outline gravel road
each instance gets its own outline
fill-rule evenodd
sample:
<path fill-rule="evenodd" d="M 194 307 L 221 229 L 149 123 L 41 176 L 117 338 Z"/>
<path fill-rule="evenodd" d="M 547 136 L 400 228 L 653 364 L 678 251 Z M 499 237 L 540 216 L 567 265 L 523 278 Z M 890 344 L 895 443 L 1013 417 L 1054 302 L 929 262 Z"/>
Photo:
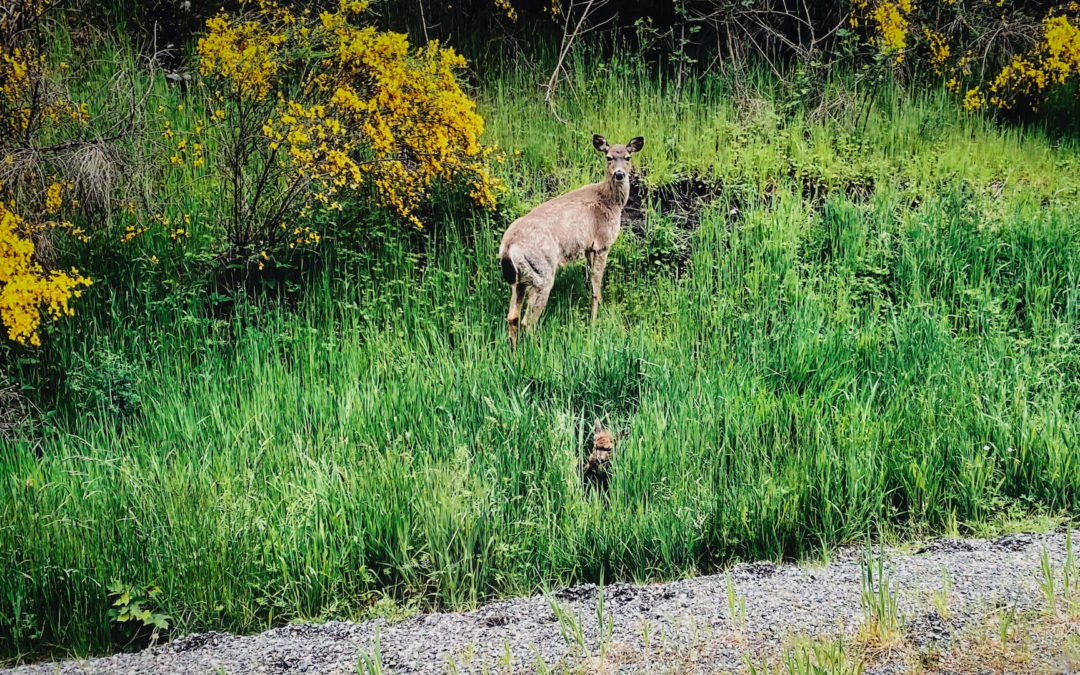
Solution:
<path fill-rule="evenodd" d="M 597 618 L 598 587 L 591 585 L 568 588 L 549 595 L 500 601 L 470 612 L 419 615 L 391 625 L 382 620 L 356 623 L 295 624 L 244 637 L 215 632 L 189 635 L 138 653 L 59 663 L 32 664 L 5 671 L 25 675 L 47 673 L 357 673 L 361 655 L 380 654 L 383 673 L 536 672 L 558 665 L 588 672 L 744 672 L 747 654 L 757 662 L 763 656 L 778 655 L 802 635 L 819 641 L 833 636 L 854 636 L 865 616 L 860 601 L 863 549 L 840 550 L 829 563 L 815 566 L 761 562 L 737 565 L 729 573 L 737 604 L 745 598 L 745 618 L 729 616 L 729 576 L 716 575 L 646 586 L 611 584 L 603 590 L 604 622 L 612 622 L 608 636 Z M 907 666 L 890 664 L 890 659 L 937 653 L 969 634 L 1007 606 L 1035 616 L 1046 604 L 1038 583 L 1042 550 L 1059 566 L 1065 558 L 1065 532 L 1013 534 L 990 540 L 936 540 L 901 551 L 885 549 L 886 568 L 905 618 L 901 646 L 876 658 L 866 672 L 906 672 Z M 1032 672 L 1072 672 L 1072 665 L 1039 646 L 1037 637 L 1033 645 Z M 951 582 L 942 617 L 931 597 L 942 589 L 944 568 Z"/>

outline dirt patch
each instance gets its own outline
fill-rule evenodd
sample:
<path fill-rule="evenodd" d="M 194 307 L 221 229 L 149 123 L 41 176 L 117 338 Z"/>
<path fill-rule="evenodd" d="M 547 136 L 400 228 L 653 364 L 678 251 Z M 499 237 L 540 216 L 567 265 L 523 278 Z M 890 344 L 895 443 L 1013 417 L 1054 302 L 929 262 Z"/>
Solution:
<path fill-rule="evenodd" d="M 0 380 L 0 439 L 11 440 L 24 433 L 32 427 L 37 409 L 30 400 L 21 393 L 18 385 Z"/>
<path fill-rule="evenodd" d="M 596 584 L 585 584 L 583 585 L 560 589 L 553 594 L 555 598 L 560 600 L 575 601 L 589 600 L 597 596 L 599 588 Z"/>
<path fill-rule="evenodd" d="M 199 634 L 193 634 L 181 637 L 174 640 L 169 644 L 169 649 L 175 653 L 181 653 L 193 650 L 219 646 L 234 639 L 234 635 L 218 631 L 210 631 L 210 632 Z"/>
<path fill-rule="evenodd" d="M 696 230 L 700 222 L 700 215 L 704 208 L 721 194 L 723 187 L 722 182 L 698 175 L 693 175 L 660 186 L 650 187 L 645 185 L 640 174 L 635 171 L 630 176 L 630 195 L 622 214 L 622 226 L 632 231 L 637 237 L 645 236 L 645 213 L 650 203 L 654 203 L 659 213 L 664 216 L 671 216 L 679 225 L 680 229 L 690 232 Z"/>
<path fill-rule="evenodd" d="M 800 186 L 803 200 L 812 205 L 817 205 L 823 202 L 828 195 L 837 191 L 842 192 L 849 201 L 859 204 L 867 202 L 873 194 L 876 187 L 874 177 L 868 175 L 854 176 L 838 180 L 828 178 L 820 173 L 816 168 L 807 169 L 792 165 L 788 170 L 788 177 Z"/>

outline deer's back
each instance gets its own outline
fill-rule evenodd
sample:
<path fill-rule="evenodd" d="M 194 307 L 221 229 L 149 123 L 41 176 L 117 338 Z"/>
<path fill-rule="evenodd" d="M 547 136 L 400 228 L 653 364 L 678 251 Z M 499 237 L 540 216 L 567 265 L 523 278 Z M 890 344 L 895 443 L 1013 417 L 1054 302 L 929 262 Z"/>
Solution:
<path fill-rule="evenodd" d="M 608 248 L 617 234 L 619 223 L 619 212 L 608 207 L 601 200 L 594 185 L 588 185 L 543 203 L 512 223 L 504 235 L 501 250 L 506 251 L 510 245 L 515 244 L 537 252 L 542 252 L 551 263 L 560 264 L 581 258 L 588 248 Z"/>

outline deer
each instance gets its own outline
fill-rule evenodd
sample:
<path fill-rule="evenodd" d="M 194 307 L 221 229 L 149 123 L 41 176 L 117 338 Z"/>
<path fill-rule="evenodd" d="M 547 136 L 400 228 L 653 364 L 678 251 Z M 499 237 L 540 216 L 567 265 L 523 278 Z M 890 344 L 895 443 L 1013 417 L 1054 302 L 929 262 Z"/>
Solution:
<path fill-rule="evenodd" d="M 593 134 L 593 147 L 606 156 L 606 180 L 587 185 L 544 202 L 512 223 L 505 232 L 498 252 L 504 280 L 511 286 L 511 299 L 507 320 L 509 332 L 508 341 L 512 350 L 516 349 L 519 330 L 534 325 L 544 310 L 554 283 L 556 269 L 585 257 L 589 268 L 592 294 L 591 321 L 595 323 L 601 301 L 601 287 L 609 252 L 620 231 L 621 215 L 629 197 L 629 174 L 631 170 L 631 156 L 642 149 L 644 140 L 640 135 L 624 145 L 610 145 L 602 135 Z M 522 320 L 521 312 L 527 298 L 529 314 Z"/>
<path fill-rule="evenodd" d="M 586 488 L 596 488 L 606 493 L 610 476 L 612 471 L 612 457 L 616 440 L 614 435 L 603 427 L 601 421 L 598 417 L 594 422 L 593 437 L 593 450 L 582 465 L 582 477 Z"/>

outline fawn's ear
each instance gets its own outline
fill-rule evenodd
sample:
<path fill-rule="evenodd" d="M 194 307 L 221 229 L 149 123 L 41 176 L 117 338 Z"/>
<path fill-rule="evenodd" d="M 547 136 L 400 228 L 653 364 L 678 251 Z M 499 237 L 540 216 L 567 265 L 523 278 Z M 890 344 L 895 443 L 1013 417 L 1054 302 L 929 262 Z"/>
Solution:
<path fill-rule="evenodd" d="M 640 151 L 643 147 L 644 140 L 642 136 L 638 136 L 630 140 L 626 145 L 627 151 L 632 154 Z"/>
<path fill-rule="evenodd" d="M 606 152 L 609 146 L 608 143 L 604 137 L 598 134 L 594 134 L 593 139 L 593 144 L 596 149 L 601 152 Z"/>
<path fill-rule="evenodd" d="M 601 424 L 601 420 L 596 417 L 594 425 L 594 434 L 597 434 L 604 430 Z"/>

